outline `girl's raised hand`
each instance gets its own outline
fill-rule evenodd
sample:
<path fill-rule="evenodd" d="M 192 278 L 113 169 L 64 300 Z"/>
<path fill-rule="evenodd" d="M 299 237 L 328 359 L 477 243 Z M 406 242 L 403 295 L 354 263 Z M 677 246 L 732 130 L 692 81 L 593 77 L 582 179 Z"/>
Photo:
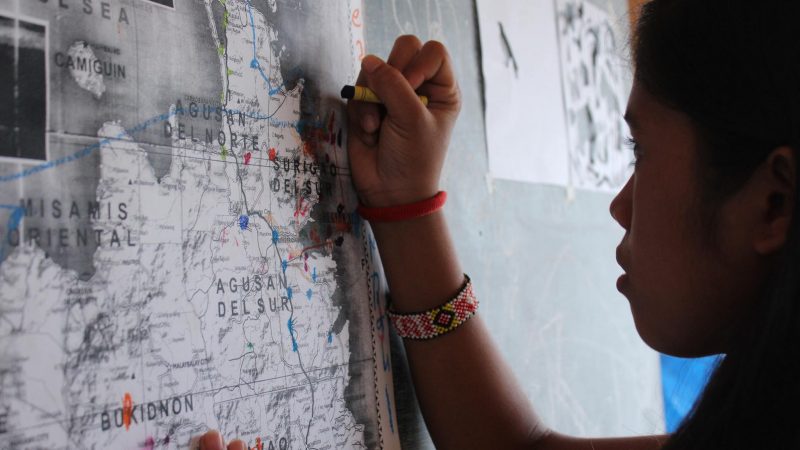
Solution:
<path fill-rule="evenodd" d="M 439 191 L 439 179 L 454 124 L 461 106 L 459 89 L 454 75 L 450 58 L 444 46 L 437 41 L 430 41 L 423 45 L 416 36 L 401 36 L 396 41 L 386 63 L 372 54 L 362 59 L 362 67 L 357 84 L 370 87 L 385 103 L 381 105 L 350 101 L 348 105 L 348 148 L 353 180 L 362 203 L 370 207 L 394 206 L 416 202 L 433 196 Z M 430 99 L 427 108 L 418 98 L 418 94 L 425 95 Z"/>

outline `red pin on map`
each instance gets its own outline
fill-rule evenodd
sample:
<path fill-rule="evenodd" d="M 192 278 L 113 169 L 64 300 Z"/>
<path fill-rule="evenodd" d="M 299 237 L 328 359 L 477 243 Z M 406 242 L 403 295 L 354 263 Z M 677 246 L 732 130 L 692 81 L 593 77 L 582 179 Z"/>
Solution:
<path fill-rule="evenodd" d="M 269 151 L 268 155 L 270 160 L 272 161 L 276 159 L 276 149 L 274 148 L 270 148 Z"/>
<path fill-rule="evenodd" d="M 248 165 L 252 156 L 251 152 L 247 152 L 244 156 L 244 164 L 247 165 Z"/>
<path fill-rule="evenodd" d="M 122 415 L 123 423 L 126 429 L 126 431 L 129 430 L 131 421 L 133 407 L 133 403 L 132 399 L 131 394 L 126 392 L 124 396 L 123 402 Z"/>

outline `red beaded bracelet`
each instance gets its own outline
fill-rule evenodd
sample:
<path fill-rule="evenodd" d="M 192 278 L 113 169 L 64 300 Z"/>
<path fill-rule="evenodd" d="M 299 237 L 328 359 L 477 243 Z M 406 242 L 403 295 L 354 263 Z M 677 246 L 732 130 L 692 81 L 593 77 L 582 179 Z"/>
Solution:
<path fill-rule="evenodd" d="M 426 340 L 434 338 L 453 331 L 477 313 L 479 303 L 474 294 L 470 278 L 465 274 L 465 282 L 457 296 L 442 305 L 420 313 L 397 313 L 391 310 L 387 313 L 399 336 L 405 339 Z"/>
<path fill-rule="evenodd" d="M 370 222 L 393 222 L 409 220 L 429 215 L 437 211 L 443 207 L 447 199 L 447 195 L 445 191 L 439 191 L 436 195 L 428 199 L 418 202 L 404 205 L 385 207 L 379 207 L 375 208 L 362 205 L 358 206 L 357 210 L 361 217 Z"/>

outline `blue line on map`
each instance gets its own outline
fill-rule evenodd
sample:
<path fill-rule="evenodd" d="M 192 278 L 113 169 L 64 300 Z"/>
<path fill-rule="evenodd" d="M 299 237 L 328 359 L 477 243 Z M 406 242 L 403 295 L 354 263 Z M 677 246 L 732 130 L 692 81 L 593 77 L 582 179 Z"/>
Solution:
<path fill-rule="evenodd" d="M 293 352 L 297 352 L 298 349 L 298 345 L 295 336 L 296 331 L 295 328 L 295 324 L 294 320 L 290 318 L 287 323 L 287 326 L 292 340 Z"/>
<path fill-rule="evenodd" d="M 52 161 L 47 162 L 28 168 L 16 173 L 0 176 L 0 184 L 20 179 L 72 162 L 79 160 L 90 155 L 93 151 L 97 150 L 115 140 L 120 140 L 134 133 L 145 130 L 154 124 L 166 120 L 179 113 L 183 113 L 183 109 L 177 109 L 171 112 L 157 115 L 137 125 L 129 130 L 125 130 L 112 137 L 102 139 L 98 142 L 83 148 L 73 153 Z M 236 113 L 232 110 L 225 110 L 229 113 Z M 288 124 L 290 122 L 284 121 Z"/>
<path fill-rule="evenodd" d="M 5 209 L 11 210 L 12 213 L 9 219 L 8 228 L 9 231 L 13 231 L 17 229 L 22 218 L 24 216 L 25 210 L 24 208 L 17 205 L 0 205 L 0 208 Z"/>
<path fill-rule="evenodd" d="M 312 299 L 313 291 L 309 288 L 306 293 L 306 296 L 309 301 L 313 300 Z"/>
<path fill-rule="evenodd" d="M 287 287 L 287 296 L 290 301 L 292 300 L 293 296 L 293 291 L 292 287 Z"/>
<path fill-rule="evenodd" d="M 382 348 L 382 352 L 383 366 L 384 371 L 387 372 L 391 369 L 391 360 L 387 354 L 385 353 L 385 349 Z"/>
<path fill-rule="evenodd" d="M 283 85 L 273 88 L 270 81 L 263 71 L 257 59 L 256 32 L 254 20 L 254 16 L 252 10 L 252 2 L 248 0 L 248 11 L 250 18 L 250 23 L 252 32 L 253 48 L 253 58 L 251 62 L 251 67 L 258 70 L 264 80 L 269 88 L 269 95 L 272 96 L 279 92 Z"/>
<path fill-rule="evenodd" d="M 97 142 L 58 159 L 40 164 L 15 173 L 0 176 L 0 184 L 26 178 L 44 171 L 64 165 L 81 159 L 92 154 L 96 150 L 116 140 L 123 140 L 126 136 L 130 136 L 135 133 L 145 130 L 154 124 L 168 119 L 177 114 L 185 112 L 183 109 L 177 109 L 171 112 L 157 115 L 139 124 L 132 128 L 119 133 L 115 137 L 104 138 Z M 271 125 L 279 128 L 292 127 L 296 128 L 307 125 L 319 126 L 319 121 L 307 121 L 302 119 L 297 121 L 282 121 L 274 120 L 269 116 L 254 116 L 244 112 L 224 108 L 223 110 L 228 114 L 237 114 L 241 113 L 247 117 L 262 120 L 268 119 Z"/>
<path fill-rule="evenodd" d="M 281 265 L 284 275 L 288 267 L 288 261 L 284 259 L 283 261 L 282 259 Z"/>
<path fill-rule="evenodd" d="M 241 230 L 246 230 L 248 229 L 249 221 L 249 217 L 246 215 L 241 215 L 239 218 L 239 225 Z"/>
<path fill-rule="evenodd" d="M 8 182 L 27 177 L 31 175 L 81 159 L 89 155 L 95 150 L 108 143 L 113 139 L 121 139 L 129 134 L 127 130 L 120 133 L 114 138 L 105 138 L 94 144 L 90 145 L 62 158 L 37 165 L 9 175 L 0 176 L 0 183 Z M 134 127 L 131 132 L 140 131 L 147 128 L 153 124 L 168 119 L 177 112 L 171 112 L 158 115 Z"/>
<path fill-rule="evenodd" d="M 272 240 L 273 244 L 277 244 L 279 239 L 279 234 L 277 230 L 273 229 L 272 232 Z"/>
<path fill-rule="evenodd" d="M 312 280 L 315 284 L 316 283 L 317 277 L 317 271 L 316 267 L 313 268 L 312 276 Z"/>
<path fill-rule="evenodd" d="M 0 209 L 6 209 L 12 211 L 9 218 L 7 226 L 7 236 L 0 246 L 0 260 L 4 259 L 5 255 L 5 245 L 9 238 L 10 237 L 10 233 L 18 229 L 20 223 L 25 213 L 25 209 L 17 205 L 0 205 Z"/>
<path fill-rule="evenodd" d="M 373 291 L 373 305 L 377 308 L 379 305 L 379 300 L 380 298 L 379 293 L 380 289 L 376 288 L 381 285 L 380 284 L 380 276 L 377 272 L 373 272 L 372 277 L 373 286 L 375 286 L 376 287 Z"/>
<path fill-rule="evenodd" d="M 385 395 L 387 403 L 387 407 L 389 414 L 389 420 L 391 432 L 394 433 L 394 424 L 392 412 L 392 407 L 390 397 L 389 398 L 388 386 L 385 386 Z"/>
<path fill-rule="evenodd" d="M 332 331 L 329 331 L 327 338 L 327 341 L 329 344 L 332 343 L 333 337 Z"/>

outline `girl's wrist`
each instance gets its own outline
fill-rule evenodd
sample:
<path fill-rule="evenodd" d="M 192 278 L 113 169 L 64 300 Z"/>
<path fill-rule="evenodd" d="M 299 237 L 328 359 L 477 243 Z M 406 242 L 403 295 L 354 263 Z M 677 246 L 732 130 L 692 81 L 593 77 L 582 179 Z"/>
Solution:
<path fill-rule="evenodd" d="M 374 233 L 389 284 L 395 311 L 402 313 L 422 311 L 441 305 L 442 301 L 455 293 L 463 283 L 463 272 L 455 255 L 443 212 L 440 210 L 432 214 L 412 220 L 396 222 L 380 222 L 370 225 Z"/>

